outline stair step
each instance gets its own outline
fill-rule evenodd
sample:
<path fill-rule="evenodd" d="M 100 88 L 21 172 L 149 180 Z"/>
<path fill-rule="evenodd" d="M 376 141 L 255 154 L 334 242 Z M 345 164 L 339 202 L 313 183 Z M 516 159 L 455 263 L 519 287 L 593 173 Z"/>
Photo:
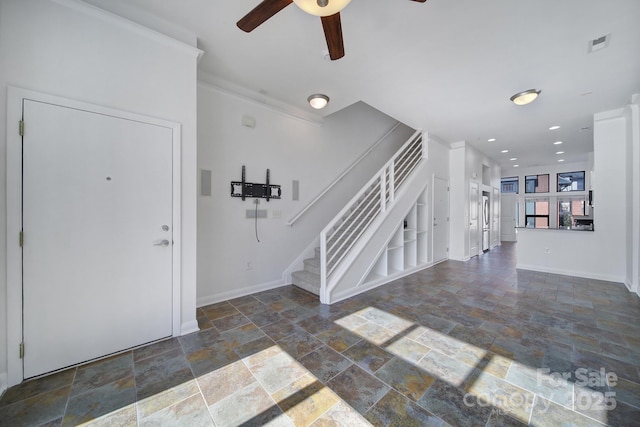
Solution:
<path fill-rule="evenodd" d="M 292 280 L 293 284 L 314 294 L 319 296 L 320 290 L 320 275 L 306 271 L 297 271 L 292 273 Z"/>
<path fill-rule="evenodd" d="M 313 258 L 305 259 L 304 262 L 304 270 L 312 273 L 320 275 L 320 261 L 319 257 L 317 258 Z"/>

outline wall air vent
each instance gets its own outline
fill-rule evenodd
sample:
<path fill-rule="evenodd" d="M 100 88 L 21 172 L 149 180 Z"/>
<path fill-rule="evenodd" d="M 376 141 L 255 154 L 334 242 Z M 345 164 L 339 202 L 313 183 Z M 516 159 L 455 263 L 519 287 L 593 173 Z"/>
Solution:
<path fill-rule="evenodd" d="M 607 34 L 591 40 L 589 40 L 588 45 L 588 52 L 590 53 L 598 51 L 608 47 L 610 40 L 611 36 L 611 32 Z"/>

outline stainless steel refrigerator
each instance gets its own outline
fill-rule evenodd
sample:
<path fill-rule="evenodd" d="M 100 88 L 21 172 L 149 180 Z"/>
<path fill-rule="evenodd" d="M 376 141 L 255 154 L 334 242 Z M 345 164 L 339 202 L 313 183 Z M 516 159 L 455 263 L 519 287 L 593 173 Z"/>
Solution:
<path fill-rule="evenodd" d="M 482 199 L 482 248 L 483 252 L 489 250 L 490 240 L 490 209 L 489 196 L 483 194 Z"/>

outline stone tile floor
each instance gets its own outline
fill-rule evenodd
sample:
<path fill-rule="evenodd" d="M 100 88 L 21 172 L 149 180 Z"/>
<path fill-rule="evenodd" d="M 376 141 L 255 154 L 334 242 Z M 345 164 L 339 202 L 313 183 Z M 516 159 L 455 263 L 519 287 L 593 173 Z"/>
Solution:
<path fill-rule="evenodd" d="M 257 426 L 352 426 L 367 425 L 420 426 L 565 426 L 636 425 L 640 416 L 640 299 L 620 284 L 515 269 L 514 244 L 506 244 L 465 263 L 448 261 L 358 296 L 329 306 L 321 305 L 314 296 L 291 285 L 197 309 L 201 332 L 154 344 L 12 387 L 0 398 L 0 426 L 114 425 Z"/>

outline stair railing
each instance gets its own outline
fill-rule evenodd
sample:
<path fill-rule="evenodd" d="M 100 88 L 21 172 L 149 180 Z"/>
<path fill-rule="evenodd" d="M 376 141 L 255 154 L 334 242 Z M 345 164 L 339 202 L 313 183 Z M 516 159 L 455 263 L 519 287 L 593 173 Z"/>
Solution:
<path fill-rule="evenodd" d="M 394 204 L 396 195 L 402 184 L 420 162 L 426 156 L 422 133 L 418 130 L 411 137 L 380 170 L 354 197 L 322 231 L 320 235 L 320 250 L 321 296 L 327 290 L 327 286 L 333 274 L 348 254 L 351 249 L 365 232 L 370 224 L 382 213 L 386 212 Z"/>

